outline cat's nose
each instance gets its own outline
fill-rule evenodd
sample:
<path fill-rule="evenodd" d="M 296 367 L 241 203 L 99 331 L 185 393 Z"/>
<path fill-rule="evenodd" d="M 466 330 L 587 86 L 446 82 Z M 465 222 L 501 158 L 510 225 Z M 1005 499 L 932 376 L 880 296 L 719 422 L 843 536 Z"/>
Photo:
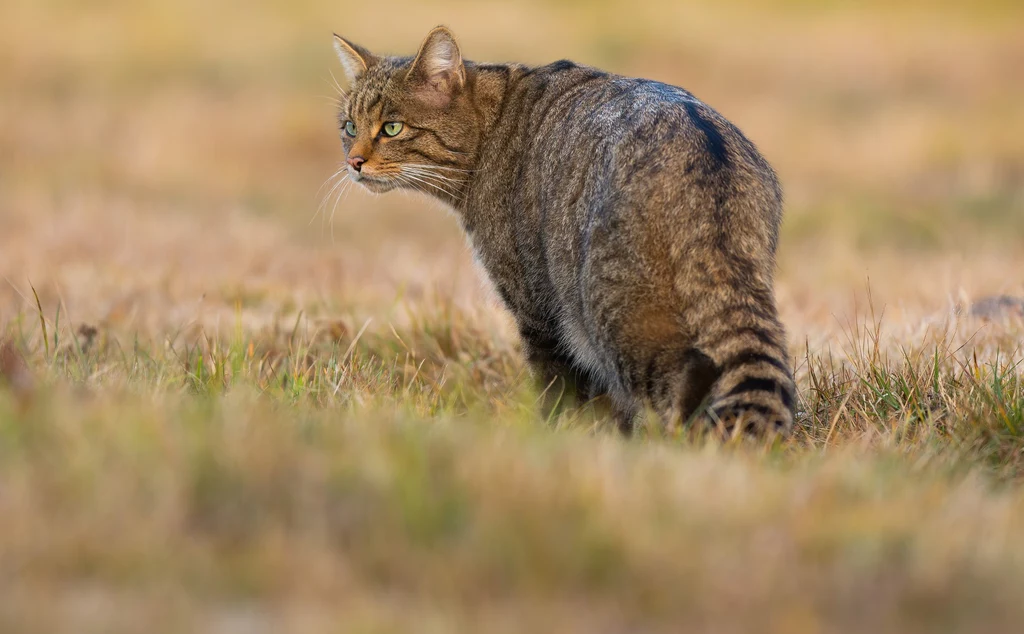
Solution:
<path fill-rule="evenodd" d="M 358 172 L 361 171 L 361 166 L 365 163 L 365 159 L 360 156 L 352 156 L 347 159 L 347 163 L 354 169 Z"/>

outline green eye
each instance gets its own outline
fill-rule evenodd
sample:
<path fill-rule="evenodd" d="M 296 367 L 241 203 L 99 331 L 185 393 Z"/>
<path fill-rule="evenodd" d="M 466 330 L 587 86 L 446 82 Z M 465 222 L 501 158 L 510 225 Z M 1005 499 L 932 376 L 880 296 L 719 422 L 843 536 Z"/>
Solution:
<path fill-rule="evenodd" d="M 385 122 L 382 128 L 385 135 L 389 137 L 393 137 L 398 135 L 402 130 L 404 126 L 401 122 Z"/>
<path fill-rule="evenodd" d="M 355 124 L 351 121 L 346 121 L 344 128 L 347 135 L 351 137 L 356 137 L 356 129 Z"/>

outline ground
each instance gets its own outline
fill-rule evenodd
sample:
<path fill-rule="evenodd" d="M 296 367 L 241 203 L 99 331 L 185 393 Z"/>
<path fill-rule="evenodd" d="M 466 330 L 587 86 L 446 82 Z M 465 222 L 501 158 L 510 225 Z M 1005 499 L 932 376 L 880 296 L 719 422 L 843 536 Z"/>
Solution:
<path fill-rule="evenodd" d="M 0 26 L 0 416 L 0 632 L 479 632 L 1014 631 L 1024 620 L 1024 392 L 1024 322 L 1013 306 L 971 314 L 975 301 L 998 296 L 1024 297 L 1024 39 L 1024 8 L 1017 2 L 659 2 L 461 3 L 219 2 L 7 0 Z M 334 119 L 331 30 L 375 50 L 408 54 L 437 22 L 451 26 L 469 59 L 542 63 L 564 58 L 683 85 L 738 124 L 776 167 L 788 194 L 776 289 L 799 384 L 800 412 L 794 437 L 772 443 L 719 443 L 662 435 L 653 425 L 626 439 L 590 408 L 542 421 L 510 323 L 480 277 L 454 220 L 425 197 L 317 190 L 342 160 Z"/>

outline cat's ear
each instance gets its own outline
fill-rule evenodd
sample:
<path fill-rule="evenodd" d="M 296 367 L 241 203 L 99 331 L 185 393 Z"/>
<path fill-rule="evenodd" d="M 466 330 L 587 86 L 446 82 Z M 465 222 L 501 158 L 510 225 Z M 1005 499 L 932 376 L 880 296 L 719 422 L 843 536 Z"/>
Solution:
<path fill-rule="evenodd" d="M 334 33 L 334 46 L 343 67 L 348 86 L 351 87 L 359 77 L 361 77 L 377 59 L 368 51 Z"/>
<path fill-rule="evenodd" d="M 465 81 L 465 69 L 461 53 L 453 35 L 446 27 L 440 26 L 432 30 L 423 42 L 407 76 L 410 88 L 417 97 L 431 105 L 441 107 L 446 106 L 462 87 Z"/>

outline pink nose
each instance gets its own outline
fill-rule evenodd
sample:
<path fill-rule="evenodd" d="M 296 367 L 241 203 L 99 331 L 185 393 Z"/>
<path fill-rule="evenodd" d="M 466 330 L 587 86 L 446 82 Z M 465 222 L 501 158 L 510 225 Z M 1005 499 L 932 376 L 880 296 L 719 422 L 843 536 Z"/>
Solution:
<path fill-rule="evenodd" d="M 360 156 L 355 156 L 347 158 L 347 163 L 358 172 L 361 171 L 361 166 L 365 163 L 365 159 Z"/>

